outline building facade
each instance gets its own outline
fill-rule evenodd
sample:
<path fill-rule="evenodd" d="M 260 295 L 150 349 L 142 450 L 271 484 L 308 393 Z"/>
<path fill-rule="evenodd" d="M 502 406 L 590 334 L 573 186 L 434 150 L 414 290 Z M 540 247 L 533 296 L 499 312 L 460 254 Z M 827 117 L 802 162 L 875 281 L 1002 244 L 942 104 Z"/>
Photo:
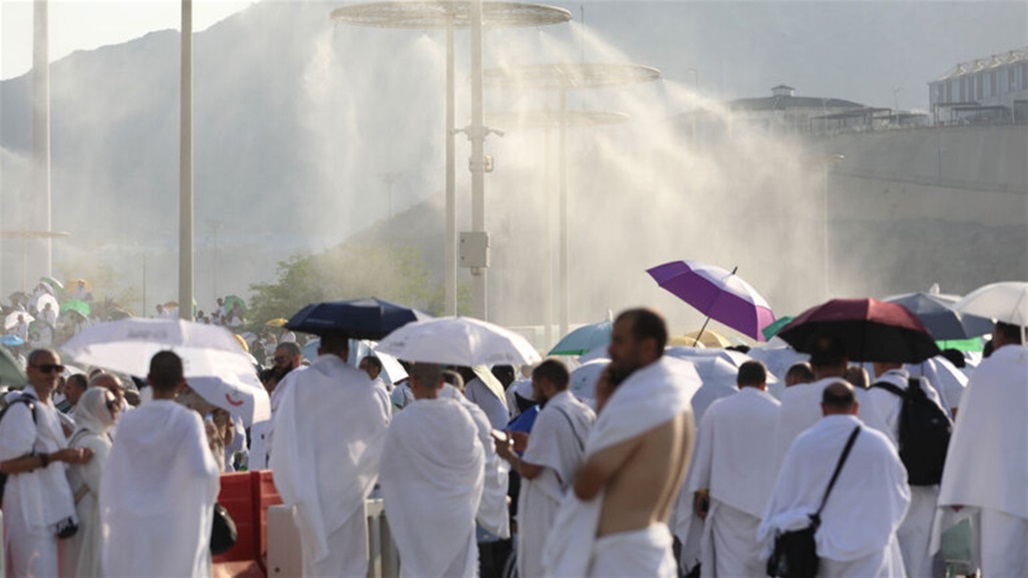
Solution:
<path fill-rule="evenodd" d="M 1000 122 L 1028 122 L 1028 47 L 959 64 L 948 75 L 929 83 L 929 99 L 934 122 L 938 125 L 982 124 Z"/>

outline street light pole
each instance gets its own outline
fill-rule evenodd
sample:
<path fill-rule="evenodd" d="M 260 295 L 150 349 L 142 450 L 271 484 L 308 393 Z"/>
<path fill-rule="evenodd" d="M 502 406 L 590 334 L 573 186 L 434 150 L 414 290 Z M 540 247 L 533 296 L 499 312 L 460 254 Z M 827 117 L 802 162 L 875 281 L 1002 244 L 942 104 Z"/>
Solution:
<path fill-rule="evenodd" d="M 50 135 L 51 131 L 50 110 L 48 39 L 48 0 L 34 0 L 34 33 L 32 82 L 33 90 L 32 123 L 35 190 L 38 198 L 42 200 L 44 215 L 44 231 L 52 231 L 51 179 L 50 181 L 51 149 Z M 52 238 L 45 237 L 45 276 L 52 276 Z"/>
<path fill-rule="evenodd" d="M 447 315 L 457 315 L 457 305 L 456 224 L 455 159 L 455 111 L 454 32 L 453 15 L 447 20 L 446 33 L 447 50 L 446 55 L 446 134 L 445 205 L 446 217 L 444 288 L 444 310 Z"/>
<path fill-rule="evenodd" d="M 193 162 L 192 127 L 192 0 L 182 0 L 181 11 L 181 61 L 180 100 L 180 213 L 179 248 L 179 318 L 190 322 L 193 318 Z"/>
<path fill-rule="evenodd" d="M 468 130 L 468 135 L 471 142 L 471 159 L 470 166 L 472 177 L 472 226 L 475 233 L 485 233 L 484 186 L 485 161 L 484 154 L 484 142 L 486 137 L 483 109 L 483 69 L 482 65 L 483 47 L 483 38 L 482 23 L 483 13 L 482 0 L 470 0 L 470 13 L 472 85 L 471 89 L 472 111 L 471 125 Z M 483 320 L 487 320 L 487 271 L 485 267 L 472 267 L 473 284 L 472 299 L 474 316 Z"/>

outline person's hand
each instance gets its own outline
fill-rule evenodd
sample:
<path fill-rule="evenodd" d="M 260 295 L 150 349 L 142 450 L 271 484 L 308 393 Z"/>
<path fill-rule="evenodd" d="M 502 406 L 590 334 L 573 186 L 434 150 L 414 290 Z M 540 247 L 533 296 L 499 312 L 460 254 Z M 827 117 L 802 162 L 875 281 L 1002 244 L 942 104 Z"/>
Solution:
<path fill-rule="evenodd" d="M 694 493 L 693 505 L 696 516 L 702 520 L 705 520 L 710 506 L 710 500 L 709 493 L 702 490 Z"/>
<path fill-rule="evenodd" d="M 63 461 L 70 464 L 84 464 L 89 462 L 92 458 L 94 454 L 93 450 L 86 448 L 67 448 L 58 451 L 51 455 L 51 461 Z"/>
<path fill-rule="evenodd" d="M 523 452 L 526 450 L 529 437 L 528 432 L 508 432 L 513 442 L 513 449 L 516 451 Z"/>

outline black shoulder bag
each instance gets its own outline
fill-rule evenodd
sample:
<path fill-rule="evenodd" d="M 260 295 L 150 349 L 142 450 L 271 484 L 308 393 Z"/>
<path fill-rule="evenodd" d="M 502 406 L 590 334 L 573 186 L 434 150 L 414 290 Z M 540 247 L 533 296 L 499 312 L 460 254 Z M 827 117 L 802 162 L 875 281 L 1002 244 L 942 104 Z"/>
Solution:
<path fill-rule="evenodd" d="M 850 452 L 861 427 L 858 425 L 851 434 L 839 459 L 834 472 L 817 511 L 810 516 L 811 522 L 806 528 L 787 532 L 780 532 L 776 534 L 773 552 L 768 560 L 766 570 L 768 576 L 783 578 L 815 578 L 819 568 L 819 558 L 816 551 L 815 534 L 820 524 L 820 514 L 823 509 L 840 472 Z"/>

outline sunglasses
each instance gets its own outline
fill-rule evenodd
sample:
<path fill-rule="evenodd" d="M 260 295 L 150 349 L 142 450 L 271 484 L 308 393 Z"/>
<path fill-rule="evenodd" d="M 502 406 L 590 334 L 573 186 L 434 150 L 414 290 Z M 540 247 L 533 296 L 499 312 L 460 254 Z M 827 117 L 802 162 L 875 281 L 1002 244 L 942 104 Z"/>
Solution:
<path fill-rule="evenodd" d="M 288 358 L 283 356 L 275 356 L 273 359 L 274 363 L 279 364 L 280 364 L 284 363 L 288 361 Z"/>
<path fill-rule="evenodd" d="M 108 399 L 105 405 L 109 412 L 113 413 L 116 409 L 120 409 L 120 405 L 118 404 L 117 399 Z"/>
<path fill-rule="evenodd" d="M 44 364 L 40 365 L 33 366 L 36 370 L 45 373 L 49 373 L 56 372 L 61 373 L 65 370 L 65 366 L 60 364 Z"/>

